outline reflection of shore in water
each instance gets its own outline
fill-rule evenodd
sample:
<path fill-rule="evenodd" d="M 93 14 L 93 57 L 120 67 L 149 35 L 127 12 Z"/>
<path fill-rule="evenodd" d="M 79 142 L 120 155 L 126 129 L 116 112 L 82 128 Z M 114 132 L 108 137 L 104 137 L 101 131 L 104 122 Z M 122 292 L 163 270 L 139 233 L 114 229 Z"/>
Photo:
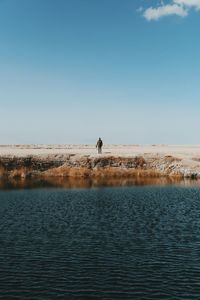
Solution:
<path fill-rule="evenodd" d="M 82 188 L 105 187 L 119 187 L 134 186 L 157 185 L 163 186 L 167 185 L 190 186 L 200 186 L 200 180 L 183 179 L 168 177 L 151 178 L 149 177 L 137 177 L 125 179 L 114 178 L 98 179 L 87 178 L 59 177 L 51 177 L 43 179 L 32 179 L 0 179 L 0 190 L 19 189 L 47 188 Z"/>

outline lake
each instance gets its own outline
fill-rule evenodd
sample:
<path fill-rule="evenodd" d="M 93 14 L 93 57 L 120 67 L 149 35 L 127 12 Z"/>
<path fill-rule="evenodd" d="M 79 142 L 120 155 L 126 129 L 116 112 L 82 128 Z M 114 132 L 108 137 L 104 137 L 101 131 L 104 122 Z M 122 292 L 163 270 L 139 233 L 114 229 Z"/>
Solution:
<path fill-rule="evenodd" d="M 185 300 L 200 299 L 200 187 L 183 187 L 171 185 L 163 186 L 156 186 L 103 187 L 72 189 L 62 188 L 12 189 L 0 190 L 0 299 L 53 300 L 60 299 L 79 300 L 102 299 L 108 300 L 127 299 L 178 299 Z"/>

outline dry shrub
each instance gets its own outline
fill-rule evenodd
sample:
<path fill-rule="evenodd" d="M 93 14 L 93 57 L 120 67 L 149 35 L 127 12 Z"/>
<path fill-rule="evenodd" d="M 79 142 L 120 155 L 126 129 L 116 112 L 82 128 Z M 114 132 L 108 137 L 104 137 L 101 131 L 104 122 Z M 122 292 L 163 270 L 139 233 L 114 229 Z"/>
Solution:
<path fill-rule="evenodd" d="M 146 163 L 145 159 L 141 156 L 136 156 L 134 159 L 134 163 L 136 168 L 142 168 L 145 167 L 143 166 L 147 164 Z"/>
<path fill-rule="evenodd" d="M 46 177 L 50 176 L 61 177 L 86 177 L 90 176 L 91 172 L 90 169 L 82 167 L 74 167 L 72 168 L 64 166 L 61 166 L 61 167 L 50 169 L 42 173 L 43 176 Z"/>
<path fill-rule="evenodd" d="M 155 170 L 154 170 L 148 169 L 150 170 L 137 170 L 136 172 L 136 176 L 140 177 L 144 177 L 155 178 L 163 176 L 161 174 L 161 173 Z"/>
<path fill-rule="evenodd" d="M 3 177 L 6 173 L 6 171 L 4 167 L 2 166 L 0 166 L 0 177 Z"/>
<path fill-rule="evenodd" d="M 11 171 L 10 176 L 12 178 L 25 178 L 31 176 L 32 170 L 32 169 L 24 167 L 20 167 L 22 168 L 16 169 Z"/>
<path fill-rule="evenodd" d="M 193 162 L 194 161 L 200 162 L 200 157 L 196 157 L 192 158 Z"/>
<path fill-rule="evenodd" d="M 119 167 L 108 167 L 91 169 L 84 167 L 75 167 L 71 168 L 66 166 L 61 166 L 63 167 L 60 167 L 48 170 L 42 173 L 42 176 L 47 177 L 66 177 L 81 178 L 79 177 L 86 178 L 123 178 L 144 177 L 150 177 L 154 178 L 162 175 L 157 171 L 151 169 L 147 170 L 136 168 L 131 168 L 127 169 Z"/>
<path fill-rule="evenodd" d="M 91 171 L 87 168 L 81 167 L 79 168 L 71 168 L 69 171 L 68 176 L 73 177 L 89 177 L 91 175 Z"/>
<path fill-rule="evenodd" d="M 99 169 L 93 169 L 91 173 L 92 177 L 98 178 L 111 177 L 109 178 L 113 177 L 111 178 L 119 177 L 119 176 L 123 177 L 126 172 L 126 176 L 130 175 L 129 174 L 129 171 L 125 169 L 123 171 L 121 168 L 117 167 L 105 167 L 107 168 Z"/>
<path fill-rule="evenodd" d="M 151 177 L 153 178 L 161 176 L 162 175 L 158 172 L 153 170 L 135 169 L 124 169 L 113 167 L 114 168 L 111 167 L 100 170 L 93 170 L 92 172 L 92 176 L 96 178 L 103 178 L 101 177 L 108 178 L 124 178 L 143 177 Z"/>
<path fill-rule="evenodd" d="M 175 161 L 181 161 L 182 159 L 169 155 L 166 155 L 165 158 L 166 161 L 170 163 L 174 162 Z"/>
<path fill-rule="evenodd" d="M 49 169 L 41 173 L 43 174 L 40 174 L 44 176 L 45 178 L 45 176 L 49 177 L 47 176 L 63 177 L 68 176 L 69 172 L 69 168 L 67 167 L 62 167 L 64 166 L 56 168 Z"/>

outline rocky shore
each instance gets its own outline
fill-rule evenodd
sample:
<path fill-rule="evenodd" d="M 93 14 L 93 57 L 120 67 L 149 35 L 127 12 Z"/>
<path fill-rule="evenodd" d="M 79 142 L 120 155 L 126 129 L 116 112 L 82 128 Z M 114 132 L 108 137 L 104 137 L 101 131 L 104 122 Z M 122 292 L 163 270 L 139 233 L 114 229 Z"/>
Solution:
<path fill-rule="evenodd" d="M 27 155 L 26 156 L 0 155 L 0 177 L 4 179 L 21 178 L 48 178 L 52 177 L 81 178 L 123 178 L 146 177 L 156 178 L 157 177 L 168 177 L 193 178 L 191 179 L 200 178 L 200 159 L 197 157 L 191 158 L 190 160 L 160 153 L 145 153 L 141 155 L 124 156 L 114 155 L 98 155 L 62 154 Z"/>

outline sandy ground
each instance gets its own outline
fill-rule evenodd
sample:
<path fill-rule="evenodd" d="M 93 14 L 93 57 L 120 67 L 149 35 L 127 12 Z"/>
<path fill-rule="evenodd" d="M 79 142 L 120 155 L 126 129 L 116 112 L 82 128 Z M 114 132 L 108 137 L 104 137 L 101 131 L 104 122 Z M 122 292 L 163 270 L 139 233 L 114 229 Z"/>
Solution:
<path fill-rule="evenodd" d="M 124 156 L 147 155 L 170 155 L 186 160 L 190 160 L 195 157 L 196 158 L 200 158 L 200 145 L 105 145 L 103 148 L 103 155 L 106 156 L 114 155 L 115 156 Z M 98 155 L 96 150 L 95 145 L 0 145 L 0 156 L 19 156 L 23 157 L 29 155 L 51 155 L 74 154 L 79 156 L 88 155 L 93 157 Z"/>

